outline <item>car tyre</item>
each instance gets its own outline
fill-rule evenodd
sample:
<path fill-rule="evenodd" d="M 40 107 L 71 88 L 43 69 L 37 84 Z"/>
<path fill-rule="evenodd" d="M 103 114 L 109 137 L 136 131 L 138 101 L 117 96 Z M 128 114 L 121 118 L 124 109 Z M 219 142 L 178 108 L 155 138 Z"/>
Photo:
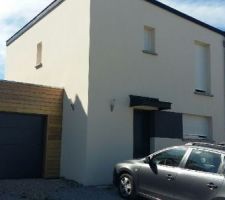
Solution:
<path fill-rule="evenodd" d="M 119 179 L 119 183 L 118 187 L 119 191 L 121 197 L 125 199 L 134 200 L 136 195 L 135 186 L 133 178 L 130 174 L 122 174 Z"/>

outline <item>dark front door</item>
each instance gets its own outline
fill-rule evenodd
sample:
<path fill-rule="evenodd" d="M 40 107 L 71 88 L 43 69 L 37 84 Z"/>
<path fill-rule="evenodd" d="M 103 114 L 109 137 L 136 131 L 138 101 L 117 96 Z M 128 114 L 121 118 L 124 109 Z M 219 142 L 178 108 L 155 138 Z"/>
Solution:
<path fill-rule="evenodd" d="M 146 111 L 136 110 L 134 110 L 134 127 L 133 146 L 133 157 L 135 158 L 139 158 L 144 157 L 150 154 L 150 112 Z"/>
<path fill-rule="evenodd" d="M 0 179 L 13 178 L 39 178 L 42 176 L 43 168 L 43 136 L 45 123 L 45 119 L 43 116 L 33 115 L 29 115 L 6 113 L 0 113 Z"/>

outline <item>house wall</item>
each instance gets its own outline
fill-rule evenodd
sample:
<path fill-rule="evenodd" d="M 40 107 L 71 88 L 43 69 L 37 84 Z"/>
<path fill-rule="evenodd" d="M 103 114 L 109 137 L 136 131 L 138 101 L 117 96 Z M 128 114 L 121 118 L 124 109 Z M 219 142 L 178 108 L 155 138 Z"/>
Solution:
<path fill-rule="evenodd" d="M 86 184 L 103 184 L 112 182 L 112 173 L 114 164 L 125 159 L 131 159 L 133 156 L 133 109 L 129 107 L 129 99 L 128 95 L 137 95 L 149 97 L 158 98 L 163 101 L 173 102 L 171 112 L 184 113 L 212 117 L 212 123 L 213 139 L 217 141 L 225 140 L 224 121 L 224 65 L 223 36 L 209 30 L 166 11 L 147 2 L 140 0 L 92 0 L 91 11 L 91 32 L 90 55 L 89 90 L 89 107 L 87 147 Z M 211 89 L 213 97 L 205 96 L 194 94 L 195 86 L 195 40 L 210 44 L 211 54 Z M 143 53 L 144 39 L 144 26 L 155 27 L 156 47 L 157 56 Z M 182 140 L 158 139 L 156 137 L 155 141 L 157 148 L 168 146 Z M 113 112 L 110 111 L 110 102 L 115 98 L 115 107 Z"/>
<path fill-rule="evenodd" d="M 225 140 L 224 129 L 224 56 L 222 42 L 224 38 L 220 35 L 183 19 L 148 3 L 142 0 L 92 0 L 90 6 L 90 1 L 81 1 L 65 0 L 63 3 L 15 41 L 7 49 L 7 60 L 6 79 L 65 88 L 63 119 L 61 170 L 61 176 L 89 185 L 106 184 L 111 183 L 113 166 L 119 161 L 132 158 L 133 154 L 133 109 L 129 107 L 129 94 L 159 98 L 163 101 L 173 102 L 171 112 L 184 113 L 212 117 L 213 139 L 217 141 Z M 214 97 L 194 95 L 195 83 L 194 45 L 196 40 L 211 44 L 211 89 Z M 144 26 L 149 26 L 155 28 L 156 36 L 156 47 L 157 55 L 143 54 L 144 38 Z M 182 141 L 176 139 L 172 140 L 165 138 L 155 138 L 151 140 L 156 149 L 171 145 Z M 43 46 L 43 68 L 35 69 L 36 61 L 36 47 L 40 41 Z M 112 113 L 110 109 L 110 104 L 114 101 L 115 107 Z"/>
<path fill-rule="evenodd" d="M 7 47 L 7 58 L 6 79 L 15 81 L 31 83 L 51 86 L 64 87 L 65 91 L 63 113 L 62 147 L 61 168 L 61 176 L 83 182 L 85 159 L 87 124 L 88 100 L 88 84 L 89 62 L 89 42 L 90 8 L 90 0 L 80 1 L 66 0 L 59 6 L 20 37 Z M 38 42 L 42 42 L 43 50 L 43 67 L 36 69 L 36 50 Z M 73 104 L 74 110 L 72 109 L 71 104 Z"/>

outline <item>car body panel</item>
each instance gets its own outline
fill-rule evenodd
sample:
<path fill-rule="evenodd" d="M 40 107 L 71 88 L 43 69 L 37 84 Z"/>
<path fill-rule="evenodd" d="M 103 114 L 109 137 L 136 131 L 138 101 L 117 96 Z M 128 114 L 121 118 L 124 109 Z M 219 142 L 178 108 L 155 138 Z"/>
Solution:
<path fill-rule="evenodd" d="M 162 165 L 158 165 L 156 169 L 152 169 L 150 165 L 146 163 L 145 163 L 141 165 L 139 172 L 139 192 L 143 193 L 156 198 L 168 200 L 173 200 L 174 198 L 173 193 L 175 192 L 176 188 L 175 181 L 177 174 L 176 169 L 173 167 L 167 167 Z"/>
<path fill-rule="evenodd" d="M 127 173 L 131 174 L 133 178 L 135 183 L 135 187 L 137 194 L 151 199 L 164 200 L 225 200 L 225 164 L 224 159 L 225 151 L 214 150 L 209 148 L 203 147 L 196 147 L 183 145 L 179 146 L 167 148 L 154 153 L 149 156 L 150 159 L 159 153 L 170 149 L 179 147 L 183 147 L 187 148 L 187 150 L 181 161 L 179 166 L 175 167 L 168 166 L 159 164 L 156 165 L 156 169 L 153 169 L 150 163 L 146 163 L 147 159 L 144 158 L 136 160 L 131 160 L 120 163 L 115 166 L 114 175 L 114 184 L 118 187 L 118 180 L 119 176 L 123 173 Z M 185 164 L 191 152 L 195 147 L 204 151 L 210 151 L 215 152 L 221 154 L 222 160 L 218 173 L 201 172 L 195 170 L 185 169 Z M 212 188 L 210 184 L 217 186 Z"/>
<path fill-rule="evenodd" d="M 215 174 L 202 172 L 191 170 L 184 169 L 180 168 L 177 172 L 176 185 L 175 199 L 180 200 L 178 199 L 187 200 L 210 200 L 215 197 L 218 193 L 218 191 L 222 188 L 224 180 L 224 176 L 219 174 Z M 211 183 L 214 184 L 217 188 L 211 190 L 207 185 Z"/>

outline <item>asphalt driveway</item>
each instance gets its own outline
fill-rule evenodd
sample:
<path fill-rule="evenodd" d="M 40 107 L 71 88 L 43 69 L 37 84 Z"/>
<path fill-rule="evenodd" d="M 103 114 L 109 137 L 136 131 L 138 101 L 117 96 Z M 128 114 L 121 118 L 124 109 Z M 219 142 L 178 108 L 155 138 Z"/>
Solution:
<path fill-rule="evenodd" d="M 116 189 L 112 187 L 83 187 L 79 185 L 74 182 L 61 179 L 53 180 L 35 179 L 30 180 L 0 180 L 0 199 L 9 200 L 107 200 L 121 200 Z"/>

